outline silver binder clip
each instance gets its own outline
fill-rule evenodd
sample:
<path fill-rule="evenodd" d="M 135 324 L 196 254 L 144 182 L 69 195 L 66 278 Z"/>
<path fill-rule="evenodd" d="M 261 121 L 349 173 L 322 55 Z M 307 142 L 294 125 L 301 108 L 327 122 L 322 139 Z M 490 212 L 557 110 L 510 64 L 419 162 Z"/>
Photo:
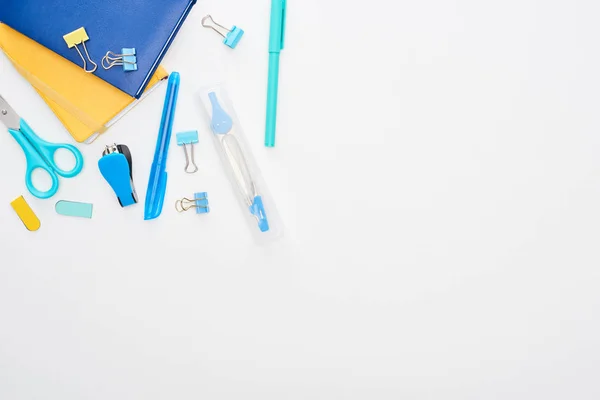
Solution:
<path fill-rule="evenodd" d="M 186 163 L 185 170 L 186 173 L 192 174 L 198 171 L 198 167 L 195 163 L 194 156 L 194 144 L 198 143 L 198 131 L 190 131 L 188 132 L 183 132 L 176 135 L 178 145 L 183 147 L 186 159 Z M 188 153 L 188 146 L 189 148 L 189 156 Z"/>
<path fill-rule="evenodd" d="M 208 201 L 207 192 L 198 192 L 200 193 L 195 193 L 193 201 L 192 199 L 184 198 L 180 200 L 177 200 L 175 205 L 177 212 L 181 213 L 186 212 L 193 208 L 197 209 L 196 210 L 196 214 L 205 214 L 210 212 L 209 204 Z"/>
<path fill-rule="evenodd" d="M 89 54 L 85 42 L 90 39 L 84 27 L 82 27 L 74 31 L 63 36 L 63 38 L 70 49 L 74 47 L 80 56 L 83 62 L 83 67 L 84 71 L 88 73 L 92 73 L 96 71 L 97 65 L 91 58 Z M 82 52 L 79 50 L 78 45 L 82 45 L 88 61 L 94 66 L 92 70 L 88 70 L 86 60 L 83 56 Z"/>
<path fill-rule="evenodd" d="M 126 72 L 131 71 L 137 71 L 137 61 L 136 52 L 135 48 L 122 48 L 121 54 L 116 54 L 109 50 L 102 59 L 101 63 L 103 68 L 107 70 L 115 66 L 123 66 L 123 70 Z"/>
<path fill-rule="evenodd" d="M 200 21 L 203 27 L 212 29 L 224 38 L 224 44 L 233 49 L 236 47 L 238 43 L 241 39 L 244 34 L 244 30 L 234 25 L 231 30 L 226 28 L 218 23 L 214 21 L 211 15 L 207 15 Z"/>

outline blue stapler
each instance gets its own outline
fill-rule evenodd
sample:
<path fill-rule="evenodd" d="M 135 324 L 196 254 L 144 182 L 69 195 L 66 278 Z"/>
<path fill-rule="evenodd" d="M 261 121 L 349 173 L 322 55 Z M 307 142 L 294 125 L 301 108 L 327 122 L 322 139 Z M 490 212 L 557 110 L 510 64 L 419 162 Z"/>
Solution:
<path fill-rule="evenodd" d="M 124 145 L 113 144 L 106 147 L 101 158 L 98 163 L 99 168 L 102 175 L 109 184 L 115 193 L 119 202 L 122 207 L 126 207 L 137 203 L 138 199 L 133 182 L 132 160 L 131 153 L 128 147 Z"/>

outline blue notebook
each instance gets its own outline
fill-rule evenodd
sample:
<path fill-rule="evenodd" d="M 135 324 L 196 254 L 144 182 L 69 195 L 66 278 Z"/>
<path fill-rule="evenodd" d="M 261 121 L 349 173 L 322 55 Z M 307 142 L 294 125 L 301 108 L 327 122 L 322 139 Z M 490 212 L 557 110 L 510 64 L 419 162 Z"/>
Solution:
<path fill-rule="evenodd" d="M 81 58 L 76 49 L 68 47 L 63 36 L 82 27 L 86 30 L 89 39 L 85 43 L 91 58 L 98 66 L 94 74 L 133 97 L 139 98 L 142 94 L 196 0 L 2 0 L 0 11 L 0 21 L 74 63 L 83 66 Z M 119 54 L 123 48 L 136 48 L 137 71 L 125 72 L 120 65 L 106 70 L 101 65 L 101 60 L 108 51 Z M 84 49 L 80 45 L 79 48 L 85 57 Z"/>

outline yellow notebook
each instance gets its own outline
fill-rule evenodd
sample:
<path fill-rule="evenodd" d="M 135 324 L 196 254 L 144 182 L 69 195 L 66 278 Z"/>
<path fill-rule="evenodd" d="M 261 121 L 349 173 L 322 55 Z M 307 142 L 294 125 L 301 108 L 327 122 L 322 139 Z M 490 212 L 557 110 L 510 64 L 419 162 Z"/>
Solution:
<path fill-rule="evenodd" d="M 158 83 L 168 77 L 166 69 L 159 67 L 141 98 L 137 100 L 92 74 L 87 73 L 81 68 L 4 24 L 0 24 L 0 47 L 22 76 L 28 80 L 57 116 L 76 141 L 82 143 L 90 143 L 136 105 L 156 87 Z"/>

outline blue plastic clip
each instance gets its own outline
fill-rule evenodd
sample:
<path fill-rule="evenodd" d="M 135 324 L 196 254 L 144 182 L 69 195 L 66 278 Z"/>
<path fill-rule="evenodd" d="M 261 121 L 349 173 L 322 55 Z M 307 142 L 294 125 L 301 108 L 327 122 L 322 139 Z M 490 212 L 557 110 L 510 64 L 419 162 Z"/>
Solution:
<path fill-rule="evenodd" d="M 235 48 L 241 39 L 244 34 L 244 30 L 235 26 L 232 27 L 232 29 L 228 29 L 214 21 L 214 20 L 209 14 L 202 19 L 202 24 L 204 27 L 212 29 L 219 34 L 224 38 L 224 44 L 233 49 Z"/>
<path fill-rule="evenodd" d="M 181 146 L 189 144 L 193 144 L 198 143 L 198 132 L 196 131 L 188 131 L 190 132 L 185 132 L 177 133 L 176 136 L 178 145 Z"/>
<path fill-rule="evenodd" d="M 250 212 L 254 215 L 257 220 L 259 228 L 262 232 L 266 232 L 270 229 L 268 221 L 261 196 L 255 196 L 253 203 L 250 207 Z"/>
<path fill-rule="evenodd" d="M 238 43 L 241 39 L 244 33 L 242 29 L 235 26 L 234 25 L 232 29 L 226 37 L 223 43 L 233 49 L 237 46 Z"/>
<path fill-rule="evenodd" d="M 121 206 L 125 207 L 138 203 L 138 198 L 133 184 L 132 169 L 132 161 L 131 154 L 127 146 L 114 144 L 106 147 L 101 158 L 98 163 L 98 166 L 102 175 L 109 184 L 116 195 Z"/>
<path fill-rule="evenodd" d="M 200 192 L 194 194 L 194 199 L 184 198 L 176 201 L 176 210 L 180 213 L 188 211 L 193 208 L 197 209 L 196 210 L 196 214 L 206 214 L 210 212 L 207 192 Z"/>
<path fill-rule="evenodd" d="M 135 48 L 123 48 L 122 51 L 122 57 L 123 67 L 124 71 L 136 71 L 137 69 L 137 61 L 136 52 Z"/>

